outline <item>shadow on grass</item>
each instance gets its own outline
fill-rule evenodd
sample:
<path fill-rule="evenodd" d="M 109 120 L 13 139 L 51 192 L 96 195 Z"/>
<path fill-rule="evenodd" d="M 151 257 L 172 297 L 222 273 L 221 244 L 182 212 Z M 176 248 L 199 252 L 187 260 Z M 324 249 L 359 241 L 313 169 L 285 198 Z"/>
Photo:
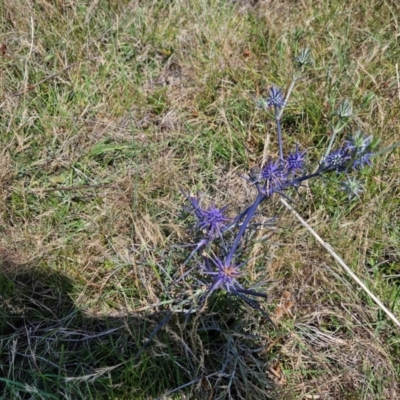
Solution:
<path fill-rule="evenodd" d="M 16 265 L 2 256 L 0 274 L 0 392 L 4 399 L 90 399 L 111 398 L 126 399 L 166 398 L 168 394 L 183 392 L 191 398 L 236 398 L 267 399 L 273 397 L 273 386 L 266 373 L 266 364 L 262 354 L 268 344 L 260 337 L 250 333 L 255 320 L 251 321 L 231 297 L 219 296 L 207 312 L 193 315 L 188 319 L 183 313 L 173 315 L 168 325 L 159 331 L 149 346 L 143 349 L 143 344 L 165 317 L 165 313 L 96 318 L 86 315 L 77 308 L 71 297 L 73 290 L 72 282 L 65 276 L 34 265 Z"/>

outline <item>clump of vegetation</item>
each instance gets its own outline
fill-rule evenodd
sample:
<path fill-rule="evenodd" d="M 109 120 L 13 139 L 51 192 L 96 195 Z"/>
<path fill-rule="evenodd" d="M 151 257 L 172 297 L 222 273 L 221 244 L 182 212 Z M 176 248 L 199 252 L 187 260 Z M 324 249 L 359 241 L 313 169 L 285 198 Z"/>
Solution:
<path fill-rule="evenodd" d="M 237 280 L 245 276 L 245 268 L 249 259 L 240 243 L 256 229 L 263 229 L 262 223 L 253 224 L 260 206 L 276 193 L 292 201 L 285 193 L 291 189 L 299 190 L 305 182 L 315 177 L 324 178 L 332 174 L 344 176 L 341 187 L 352 200 L 362 194 L 362 188 L 354 175 L 355 171 L 359 173 L 365 166 L 371 166 L 371 161 L 377 144 L 372 137 L 358 131 L 344 140 L 342 145 L 331 151 L 335 138 L 346 126 L 346 119 L 352 116 L 350 103 L 346 100 L 337 110 L 339 120 L 330 139 L 325 155 L 311 173 L 306 170 L 306 151 L 300 151 L 297 143 L 294 151 L 284 157 L 281 123 L 282 114 L 289 98 L 290 92 L 285 95 L 273 85 L 268 97 L 257 99 L 257 104 L 264 109 L 273 108 L 276 123 L 279 154 L 277 161 L 270 157 L 263 159 L 258 172 L 252 171 L 246 179 L 256 190 L 256 198 L 245 210 L 234 216 L 228 216 L 226 212 L 227 206 L 219 209 L 214 203 L 207 208 L 202 207 L 198 195 L 185 194 L 195 219 L 194 234 L 194 249 L 183 265 L 187 264 L 194 257 L 195 266 L 179 278 L 179 281 L 186 277 L 193 279 L 194 271 L 206 276 L 211 283 L 196 280 L 198 285 L 206 287 L 206 295 L 202 296 L 202 302 L 215 291 L 221 289 L 240 297 L 257 309 L 262 310 L 257 301 L 246 296 L 266 298 L 265 294 L 245 288 Z M 294 59 L 301 60 L 301 67 L 306 64 L 310 54 L 309 50 L 304 50 Z M 294 88 L 295 80 L 290 84 L 290 90 Z M 325 179 L 327 185 L 332 183 Z"/>

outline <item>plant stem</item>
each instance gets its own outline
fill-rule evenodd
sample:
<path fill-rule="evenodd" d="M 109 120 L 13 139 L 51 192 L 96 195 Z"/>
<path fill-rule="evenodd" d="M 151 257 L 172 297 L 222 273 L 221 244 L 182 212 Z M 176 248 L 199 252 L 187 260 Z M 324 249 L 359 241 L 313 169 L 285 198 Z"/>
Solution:
<path fill-rule="evenodd" d="M 241 226 L 233 244 L 227 256 L 226 260 L 226 264 L 229 265 L 231 262 L 234 254 L 245 231 L 259 204 L 263 201 L 265 197 L 263 194 L 259 193 L 254 203 L 253 204 L 250 208 L 244 221 Z"/>
<path fill-rule="evenodd" d="M 283 158 L 283 153 L 282 136 L 280 120 L 280 115 L 279 110 L 277 106 L 275 106 L 275 119 L 277 127 L 278 138 L 279 152 L 279 158 L 282 162 Z"/>

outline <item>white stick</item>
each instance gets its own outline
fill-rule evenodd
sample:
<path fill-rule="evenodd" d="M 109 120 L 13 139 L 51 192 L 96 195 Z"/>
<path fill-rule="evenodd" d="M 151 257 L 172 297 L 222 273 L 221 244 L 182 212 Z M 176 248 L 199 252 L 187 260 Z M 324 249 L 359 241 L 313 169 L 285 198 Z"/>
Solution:
<path fill-rule="evenodd" d="M 28 63 L 33 51 L 34 41 L 34 21 L 32 16 L 30 17 L 31 35 L 31 39 L 30 48 L 27 56 L 26 57 L 25 63 L 24 78 L 24 89 L 26 92 L 28 85 Z"/>
<path fill-rule="evenodd" d="M 301 223 L 315 238 L 328 252 L 345 270 L 357 283 L 372 299 L 387 315 L 396 325 L 400 327 L 400 322 L 368 288 L 365 285 L 354 273 L 335 252 L 331 246 L 322 239 L 302 217 L 289 205 L 285 199 L 280 198 L 280 200 L 296 217 Z"/>

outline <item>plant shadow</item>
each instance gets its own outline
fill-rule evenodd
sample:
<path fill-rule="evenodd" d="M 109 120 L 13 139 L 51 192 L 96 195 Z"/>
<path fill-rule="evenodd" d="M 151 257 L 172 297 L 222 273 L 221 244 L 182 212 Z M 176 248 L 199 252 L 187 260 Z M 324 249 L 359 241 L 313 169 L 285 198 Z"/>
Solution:
<path fill-rule="evenodd" d="M 173 314 L 168 324 L 159 329 L 169 311 L 147 314 L 131 314 L 120 317 L 97 317 L 89 316 L 75 305 L 73 298 L 74 288 L 71 278 L 38 265 L 18 265 L 0 253 L 0 391 L 6 399 L 112 398 L 165 398 L 173 393 L 185 392 L 192 398 L 239 398 L 268 399 L 274 397 L 274 386 L 265 371 L 265 360 L 259 351 L 267 346 L 260 337 L 247 333 L 252 322 L 243 315 L 239 305 L 230 297 L 218 295 L 208 311 L 188 318 L 182 314 Z M 157 332 L 149 346 L 143 347 L 147 339 Z"/>

